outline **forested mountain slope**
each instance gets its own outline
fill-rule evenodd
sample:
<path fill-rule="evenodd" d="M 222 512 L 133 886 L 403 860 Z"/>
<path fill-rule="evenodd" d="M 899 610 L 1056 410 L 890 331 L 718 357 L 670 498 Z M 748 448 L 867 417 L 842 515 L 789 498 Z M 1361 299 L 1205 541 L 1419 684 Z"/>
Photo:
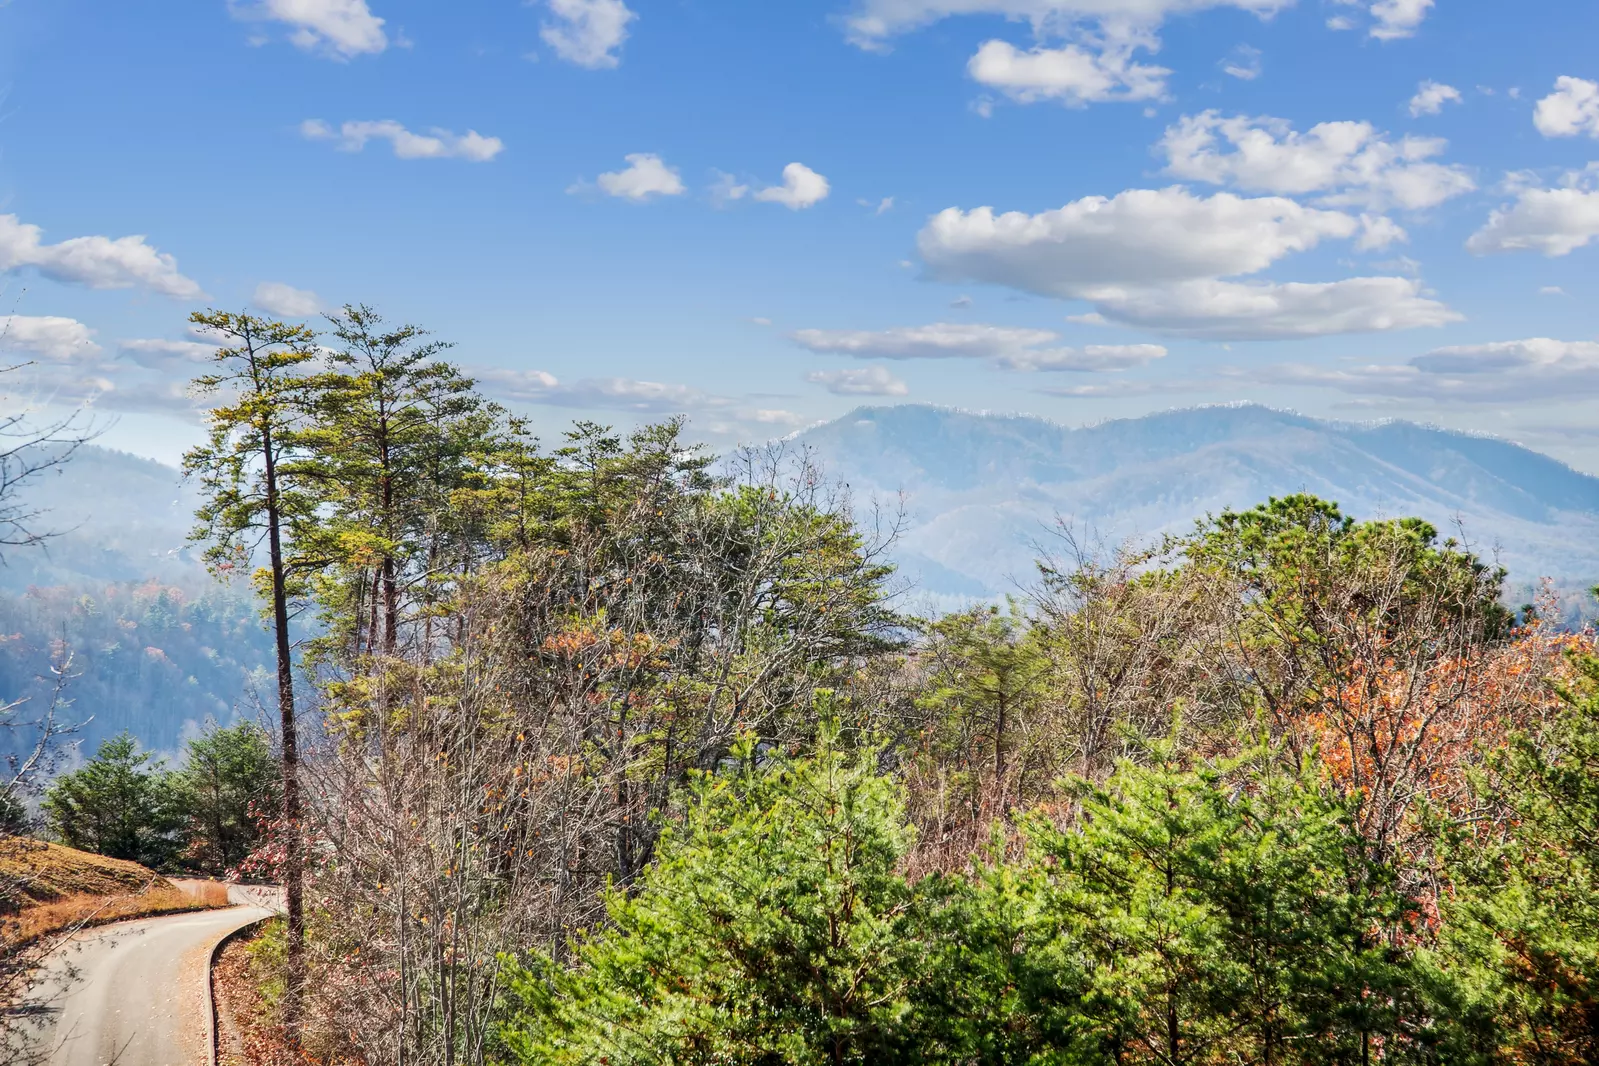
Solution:
<path fill-rule="evenodd" d="M 52 666 L 71 653 L 70 677 L 63 690 L 68 720 L 91 720 L 77 737 L 91 753 L 100 740 L 128 728 L 148 747 L 165 750 L 176 747 L 186 724 L 253 714 L 254 681 L 271 667 L 271 645 L 248 587 L 224 587 L 207 574 L 186 541 L 196 499 L 171 466 L 88 445 L 66 463 L 25 484 L 19 500 L 40 513 L 31 528 L 53 534 L 39 546 L 7 548 L 0 572 L 0 699 L 28 698 L 28 711 L 42 710 L 52 696 Z"/>
<path fill-rule="evenodd" d="M 1110 543 L 1188 529 L 1197 517 L 1224 509 L 1249 507 L 1273 495 L 1304 491 L 1333 500 L 1358 517 L 1420 515 L 1511 569 L 1511 586 L 1522 594 L 1545 575 L 1573 591 L 1599 582 L 1599 480 L 1514 443 L 1402 422 L 1363 424 L 1329 422 L 1252 405 L 1204 407 L 1114 421 L 1074 430 L 1037 418 L 980 414 L 916 405 L 864 408 L 798 435 L 831 474 L 849 482 L 858 496 L 904 493 L 911 523 L 898 557 L 926 593 L 945 600 L 1002 593 L 1031 578 L 1036 545 L 1061 547 L 1053 532 L 1058 516 L 1083 537 Z"/>

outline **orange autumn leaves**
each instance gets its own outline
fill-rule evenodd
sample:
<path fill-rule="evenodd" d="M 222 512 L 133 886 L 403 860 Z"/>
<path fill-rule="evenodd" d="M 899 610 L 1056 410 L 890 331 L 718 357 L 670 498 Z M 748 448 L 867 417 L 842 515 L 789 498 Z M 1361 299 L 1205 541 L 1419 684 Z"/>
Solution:
<path fill-rule="evenodd" d="M 1535 619 L 1520 628 L 1508 642 L 1478 646 L 1431 661 L 1386 657 L 1376 663 L 1361 659 L 1344 664 L 1335 679 L 1308 695 L 1308 706 L 1288 726 L 1303 745 L 1314 750 L 1335 790 L 1351 801 L 1358 830 L 1382 853 L 1411 855 L 1420 843 L 1421 818 L 1428 810 L 1456 818 L 1466 816 L 1472 801 L 1468 773 L 1517 732 L 1536 732 L 1560 704 L 1551 682 L 1565 674 L 1568 652 L 1594 650 L 1592 635 L 1559 632 Z"/>

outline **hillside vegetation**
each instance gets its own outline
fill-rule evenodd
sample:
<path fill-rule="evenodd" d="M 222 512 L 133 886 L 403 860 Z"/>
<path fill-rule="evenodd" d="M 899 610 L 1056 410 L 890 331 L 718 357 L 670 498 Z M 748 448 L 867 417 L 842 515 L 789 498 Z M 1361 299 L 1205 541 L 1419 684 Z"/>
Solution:
<path fill-rule="evenodd" d="M 207 442 L 190 452 L 208 565 L 221 576 L 249 569 L 273 625 L 278 766 L 260 733 L 209 732 L 173 777 L 123 736 L 49 789 L 44 805 L 58 834 L 170 862 L 181 834 L 207 863 L 251 847 L 242 868 L 283 881 L 286 918 L 251 951 L 266 1018 L 286 1061 L 417 1064 L 1059 1064 L 1073 1066 L 1588 1063 L 1599 1060 L 1599 651 L 1591 632 L 1564 627 L 1555 595 L 1509 606 L 1504 570 L 1424 516 L 1356 513 L 1307 491 L 1224 508 L 1155 543 L 1107 548 L 1080 542 L 1034 563 L 1024 596 L 914 617 L 892 559 L 904 526 L 830 477 L 791 442 L 717 458 L 687 443 L 677 420 L 623 434 L 582 422 L 548 445 L 487 399 L 423 332 L 347 306 L 322 337 L 303 326 L 210 312 L 194 321 L 230 338 L 198 388 L 215 396 Z M 982 487 L 1017 474 L 952 460 L 945 475 Z M 271 768 L 276 795 L 269 811 L 243 803 Z M 320 628 L 296 647 L 288 621 L 309 610 Z"/>

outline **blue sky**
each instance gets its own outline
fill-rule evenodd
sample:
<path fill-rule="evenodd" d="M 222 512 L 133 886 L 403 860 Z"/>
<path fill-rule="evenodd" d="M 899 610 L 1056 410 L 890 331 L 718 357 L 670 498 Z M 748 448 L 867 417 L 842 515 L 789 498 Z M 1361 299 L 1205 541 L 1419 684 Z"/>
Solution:
<path fill-rule="evenodd" d="M 435 330 L 490 392 L 532 413 L 551 438 L 575 416 L 626 424 L 680 411 L 715 445 L 775 436 L 865 403 L 917 401 L 1039 414 L 1071 425 L 1197 403 L 1251 400 L 1344 419 L 1406 417 L 1513 437 L 1599 473 L 1599 4 L 1567 0 L 1511 7 L 1485 0 L 484 0 L 194 0 L 181 6 L 13 0 L 0 4 L 0 337 L 12 405 L 93 403 L 112 444 L 171 460 L 199 431 L 182 386 L 204 355 L 183 320 L 204 305 L 299 317 L 358 301 Z"/>

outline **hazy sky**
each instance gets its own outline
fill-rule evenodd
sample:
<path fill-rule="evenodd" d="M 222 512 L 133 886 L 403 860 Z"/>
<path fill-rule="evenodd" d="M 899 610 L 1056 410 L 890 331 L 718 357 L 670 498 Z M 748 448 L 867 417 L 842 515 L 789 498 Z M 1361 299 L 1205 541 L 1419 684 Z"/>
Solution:
<path fill-rule="evenodd" d="M 106 442 L 169 459 L 198 431 L 183 386 L 207 351 L 185 331 L 188 312 L 206 305 L 298 317 L 357 301 L 433 329 L 492 394 L 534 413 L 551 438 L 575 416 L 625 424 L 681 410 L 715 444 L 775 436 L 866 402 L 923 402 L 1039 414 L 1071 425 L 1188 404 L 1251 400 L 1344 419 L 1411 418 L 1509 436 L 1599 473 L 1599 5 L 1586 0 L 902 0 L 190 0 L 181 4 L 0 0 L 0 348 L 27 367 L 4 378 L 11 402 L 92 402 L 114 424 Z"/>

